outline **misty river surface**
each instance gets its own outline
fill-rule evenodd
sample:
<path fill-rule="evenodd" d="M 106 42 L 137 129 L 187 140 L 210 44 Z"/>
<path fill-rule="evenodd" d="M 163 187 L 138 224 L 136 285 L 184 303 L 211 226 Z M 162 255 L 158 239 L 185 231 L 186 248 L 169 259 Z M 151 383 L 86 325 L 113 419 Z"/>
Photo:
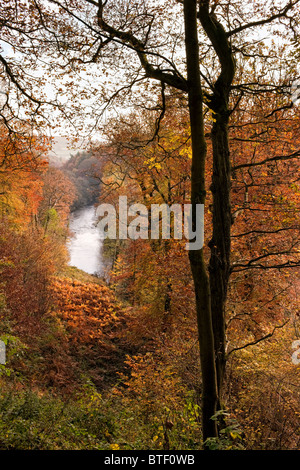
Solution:
<path fill-rule="evenodd" d="M 68 241 L 68 249 L 70 258 L 69 265 L 74 266 L 84 271 L 89 274 L 96 274 L 101 276 L 103 274 L 104 266 L 101 254 L 101 250 L 103 241 L 99 229 L 95 226 L 96 218 L 95 206 L 88 206 L 74 211 L 71 215 L 69 225 L 71 235 Z"/>

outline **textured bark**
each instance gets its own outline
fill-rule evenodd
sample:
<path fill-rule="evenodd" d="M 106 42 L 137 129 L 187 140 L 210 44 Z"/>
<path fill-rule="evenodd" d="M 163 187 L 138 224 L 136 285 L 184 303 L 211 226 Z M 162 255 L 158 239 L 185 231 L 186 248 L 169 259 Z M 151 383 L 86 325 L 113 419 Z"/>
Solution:
<path fill-rule="evenodd" d="M 216 363 L 219 399 L 221 399 L 223 382 L 226 362 L 225 341 L 226 336 L 225 325 L 225 308 L 230 270 L 230 242 L 231 220 L 230 191 L 230 168 L 228 144 L 228 138 L 226 117 L 221 115 L 217 120 L 214 126 L 212 134 L 213 148 L 213 170 L 211 191 L 213 195 L 213 235 L 209 244 L 211 251 L 209 267 L 209 272 L 212 302 L 211 304 L 214 335 Z"/>
<path fill-rule="evenodd" d="M 214 48 L 221 66 L 221 72 L 214 86 L 213 94 L 210 98 L 210 107 L 213 111 L 215 120 L 212 131 L 213 161 L 213 170 L 211 190 L 213 197 L 213 234 L 209 245 L 211 252 L 209 267 L 210 286 L 212 300 L 211 305 L 213 326 L 219 401 L 221 397 L 226 362 L 225 349 L 225 308 L 230 269 L 230 261 L 231 211 L 230 197 L 231 185 L 231 178 L 230 157 L 228 137 L 229 101 L 230 89 L 235 73 L 235 64 L 230 45 L 225 30 L 217 19 L 209 10 L 209 0 L 200 0 L 199 17 L 202 25 Z"/>
<path fill-rule="evenodd" d="M 203 101 L 200 78 L 197 27 L 197 5 L 196 0 L 184 0 L 185 36 L 187 67 L 188 89 L 192 150 L 191 189 L 191 200 L 193 211 L 193 223 L 195 223 L 195 212 L 196 204 L 205 204 L 205 175 L 206 143 L 204 134 L 203 111 Z M 189 251 L 189 258 L 194 282 L 195 292 L 201 369 L 202 375 L 202 414 L 203 436 L 204 441 L 209 437 L 217 437 L 217 430 L 215 421 L 211 419 L 217 408 L 217 382 L 215 364 L 213 331 L 211 313 L 211 302 L 209 281 L 203 254 L 203 249 Z"/>

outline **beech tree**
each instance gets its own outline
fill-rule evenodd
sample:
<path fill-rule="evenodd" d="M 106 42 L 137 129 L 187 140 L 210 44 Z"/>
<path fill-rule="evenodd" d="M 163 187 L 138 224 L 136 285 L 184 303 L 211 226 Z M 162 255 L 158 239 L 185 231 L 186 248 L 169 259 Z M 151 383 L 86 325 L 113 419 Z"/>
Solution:
<path fill-rule="evenodd" d="M 255 93 L 259 90 L 287 93 L 292 75 L 292 64 L 285 77 L 278 77 L 279 85 L 275 87 L 272 72 L 278 60 L 276 56 L 267 54 L 263 46 L 263 40 L 250 34 L 264 34 L 263 28 L 270 28 L 267 33 L 280 38 L 287 46 L 298 39 L 299 0 L 256 2 L 246 5 L 236 0 L 221 2 L 217 0 L 181 0 L 164 3 L 140 0 L 121 2 L 94 0 L 29 0 L 25 2 L 10 0 L 1 10 L 1 34 L 2 44 L 10 45 L 16 52 L 14 56 L 2 52 L 0 58 L 5 85 L 5 101 L 2 107 L 2 120 L 11 131 L 16 117 L 14 103 L 19 100 L 38 124 L 44 116 L 45 105 L 51 101 L 38 93 L 41 82 L 39 69 L 50 72 L 49 81 L 56 75 L 63 85 L 57 86 L 51 103 L 70 121 L 79 113 L 83 98 L 88 103 L 84 110 L 97 117 L 93 125 L 99 127 L 99 119 L 111 104 L 117 107 L 129 105 L 133 101 L 149 108 L 154 105 L 150 87 L 153 80 L 161 87 L 161 101 L 158 107 L 157 136 L 165 105 L 164 97 L 170 88 L 186 95 L 189 112 L 192 155 L 191 176 L 191 200 L 195 222 L 195 204 L 205 204 L 208 189 L 205 174 L 207 143 L 205 132 L 205 114 L 208 108 L 213 120 L 210 136 L 213 153 L 212 183 L 210 189 L 213 197 L 212 208 L 212 237 L 209 243 L 210 257 L 208 265 L 205 261 L 203 249 L 190 251 L 189 258 L 194 282 L 202 377 L 203 440 L 218 435 L 216 421 L 211 419 L 221 405 L 223 379 L 226 361 L 225 346 L 225 309 L 229 277 L 231 272 L 231 230 L 232 222 L 231 197 L 231 163 L 229 143 L 229 120 L 244 93 L 248 91 Z M 243 76 L 239 75 L 239 83 L 235 82 L 240 57 L 247 57 L 255 70 L 256 60 L 264 58 L 265 81 L 257 67 L 257 83 L 244 83 Z M 74 99 L 68 102 L 58 95 L 69 90 Z M 86 88 L 89 72 L 94 81 Z M 285 50 L 280 60 L 285 60 L 290 51 Z M 282 106 L 291 106 L 288 95 Z M 140 102 L 137 102 L 138 87 L 141 91 Z"/>

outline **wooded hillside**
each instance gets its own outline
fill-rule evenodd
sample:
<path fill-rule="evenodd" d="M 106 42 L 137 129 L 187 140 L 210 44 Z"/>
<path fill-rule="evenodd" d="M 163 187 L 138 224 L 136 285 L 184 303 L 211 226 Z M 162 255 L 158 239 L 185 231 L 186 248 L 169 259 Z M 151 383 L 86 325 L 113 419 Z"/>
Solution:
<path fill-rule="evenodd" d="M 82 0 L 8 0 L 0 5 L 0 358 L 0 450 L 297 450 L 300 444 L 299 231 L 300 198 L 299 165 L 300 146 L 299 81 L 300 0 L 255 1 L 225 0 L 120 1 Z M 102 258 L 109 261 L 106 276 L 90 275 L 70 265 L 68 246 L 72 211 L 92 205 L 115 214 L 115 235 L 98 243 Z M 52 135 L 61 133 L 86 145 L 59 166 L 50 161 Z M 169 235 L 164 237 L 162 212 L 155 221 L 153 207 L 164 207 L 169 218 Z M 204 242 L 193 246 L 201 220 L 199 208 L 204 210 Z M 175 209 L 192 211 L 176 225 Z M 125 221 L 121 206 L 125 198 L 129 207 Z M 190 222 L 184 237 L 176 236 Z"/>

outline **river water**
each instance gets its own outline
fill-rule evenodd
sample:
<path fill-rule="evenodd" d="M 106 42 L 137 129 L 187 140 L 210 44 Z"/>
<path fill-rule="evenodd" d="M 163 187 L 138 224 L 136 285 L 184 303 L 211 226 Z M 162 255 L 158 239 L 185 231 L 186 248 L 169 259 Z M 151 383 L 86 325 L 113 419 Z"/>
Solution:
<path fill-rule="evenodd" d="M 104 269 L 104 264 L 102 258 L 101 252 L 103 240 L 101 238 L 100 231 L 95 225 L 96 220 L 95 207 L 93 206 L 89 206 L 76 210 L 71 214 L 69 226 L 71 234 L 67 244 L 70 258 L 69 265 L 74 266 L 84 271 L 89 274 L 95 274 L 99 276 L 103 275 Z"/>

